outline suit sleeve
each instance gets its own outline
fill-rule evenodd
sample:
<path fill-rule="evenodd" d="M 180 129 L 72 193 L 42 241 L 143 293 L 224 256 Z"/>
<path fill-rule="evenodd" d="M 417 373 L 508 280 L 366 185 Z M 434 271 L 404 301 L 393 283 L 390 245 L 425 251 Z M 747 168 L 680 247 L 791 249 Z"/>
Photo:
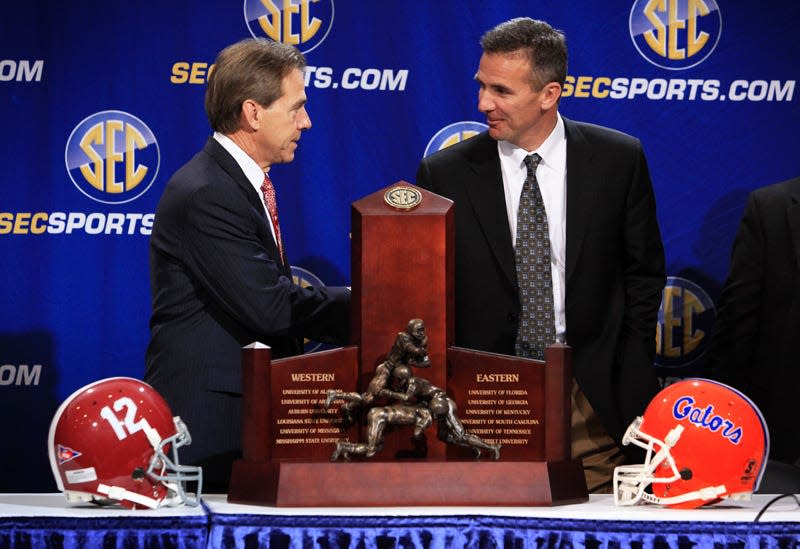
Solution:
<path fill-rule="evenodd" d="M 657 219 L 655 198 L 645 157 L 640 144 L 636 149 L 631 186 L 627 196 L 626 211 L 626 222 L 624 227 L 625 255 L 625 266 L 624 273 L 626 294 L 625 319 L 626 331 L 629 336 L 648 342 L 648 347 L 652 347 L 658 311 L 666 279 L 664 251 Z M 652 355 L 646 363 L 652 364 Z"/>
<path fill-rule="evenodd" d="M 747 366 L 752 361 L 758 333 L 765 259 L 763 255 L 764 241 L 764 227 L 757 196 L 751 193 L 733 244 L 728 275 L 719 302 L 719 308 L 712 334 L 708 357 L 709 376 L 743 389 Z"/>
<path fill-rule="evenodd" d="M 345 288 L 301 288 L 283 274 L 279 265 L 262 242 L 257 230 L 254 214 L 242 198 L 233 194 L 222 196 L 204 187 L 195 192 L 183 208 L 182 238 L 187 264 L 210 299 L 225 312 L 254 333 L 270 336 L 297 335 L 320 323 L 325 324 L 335 316 L 334 311 L 349 304 L 349 295 Z"/>
<path fill-rule="evenodd" d="M 630 186 L 626 200 L 625 221 L 623 227 L 624 250 L 623 263 L 624 293 L 625 297 L 623 325 L 617 348 L 617 359 L 621 364 L 617 386 L 624 394 L 618 395 L 623 429 L 634 418 L 642 413 L 659 388 L 653 365 L 655 354 L 655 341 L 658 312 L 666 279 L 664 252 L 657 220 L 655 200 L 651 182 L 641 145 L 637 143 Z"/>

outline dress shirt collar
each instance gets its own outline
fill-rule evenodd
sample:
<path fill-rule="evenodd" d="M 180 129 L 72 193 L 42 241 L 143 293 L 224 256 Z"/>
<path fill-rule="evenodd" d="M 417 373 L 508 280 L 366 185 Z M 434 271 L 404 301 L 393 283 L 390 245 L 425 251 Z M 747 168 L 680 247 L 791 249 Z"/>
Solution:
<path fill-rule="evenodd" d="M 218 132 L 214 132 L 213 137 L 227 152 L 231 154 L 244 173 L 247 178 L 256 191 L 257 195 L 261 198 L 261 186 L 264 181 L 265 173 L 257 163 L 234 142 L 225 135 Z"/>
<path fill-rule="evenodd" d="M 545 166 L 559 173 L 564 173 L 566 169 L 566 149 L 563 145 L 565 137 L 565 130 L 563 121 L 559 113 L 557 113 L 557 122 L 552 132 L 540 146 L 536 149 L 531 151 L 527 151 L 507 141 L 498 141 L 498 148 L 501 156 L 510 157 L 513 161 L 514 165 L 520 166 L 524 166 L 524 158 L 530 154 L 537 153 L 541 156 L 542 160 L 539 166 Z"/>

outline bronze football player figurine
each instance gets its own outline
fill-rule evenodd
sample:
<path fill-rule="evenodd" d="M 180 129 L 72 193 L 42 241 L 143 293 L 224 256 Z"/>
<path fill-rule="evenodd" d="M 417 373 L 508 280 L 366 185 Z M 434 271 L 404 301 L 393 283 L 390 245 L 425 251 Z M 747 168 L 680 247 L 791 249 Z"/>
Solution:
<path fill-rule="evenodd" d="M 442 389 L 431 384 L 427 379 L 413 375 L 411 366 L 430 367 L 427 351 L 427 338 L 422 319 L 411 319 L 405 332 L 398 333 L 394 344 L 385 361 L 376 367 L 376 371 L 365 392 L 361 393 L 338 390 L 328 390 L 325 405 L 327 409 L 336 398 L 347 401 L 340 409 L 346 421 L 352 424 L 358 411 L 369 407 L 366 415 L 367 429 L 365 443 L 354 443 L 347 440 L 339 440 L 331 457 L 331 462 L 341 458 L 347 460 L 353 455 L 373 456 L 382 449 L 384 432 L 387 426 L 400 425 L 414 425 L 414 439 L 421 440 L 425 430 L 436 420 L 438 438 L 444 442 L 472 448 L 476 459 L 480 458 L 482 449 L 488 451 L 494 460 L 499 459 L 501 445 L 488 443 L 476 435 L 468 432 L 458 418 L 456 404 Z M 376 398 L 386 399 L 393 404 L 369 408 Z"/>
<path fill-rule="evenodd" d="M 337 441 L 335 449 L 331 457 L 331 461 L 335 461 L 340 457 L 348 461 L 352 454 L 372 457 L 383 448 L 383 433 L 388 425 L 414 425 L 414 437 L 418 439 L 423 436 L 424 430 L 432 424 L 432 416 L 430 411 L 426 406 L 409 404 L 395 404 L 388 406 L 382 406 L 371 408 L 367 413 L 367 430 L 365 443 L 352 443 L 346 440 Z"/>
<path fill-rule="evenodd" d="M 357 411 L 361 408 L 370 406 L 377 397 L 385 397 L 386 388 L 390 381 L 392 372 L 395 367 L 402 364 L 409 364 L 423 368 L 431 366 L 427 351 L 428 338 L 425 332 L 424 322 L 420 319 L 412 319 L 404 332 L 398 332 L 392 348 L 383 362 L 377 366 L 372 379 L 363 393 L 345 391 L 333 389 L 327 391 L 327 397 L 325 403 L 325 408 L 329 408 L 334 400 L 341 399 L 347 401 L 341 406 L 341 411 L 346 421 L 351 424 L 354 420 Z"/>
<path fill-rule="evenodd" d="M 437 437 L 444 442 L 472 448 L 477 459 L 481 456 L 481 449 L 490 452 L 494 460 L 499 459 L 501 445 L 497 444 L 490 444 L 475 434 L 469 433 L 458 418 L 456 403 L 447 395 L 445 391 L 433 385 L 426 379 L 413 375 L 410 368 L 406 366 L 399 366 L 393 370 L 393 376 L 399 389 L 405 388 L 405 392 L 393 392 L 391 396 L 398 400 L 403 401 L 415 400 L 429 409 L 433 418 L 438 424 Z"/>

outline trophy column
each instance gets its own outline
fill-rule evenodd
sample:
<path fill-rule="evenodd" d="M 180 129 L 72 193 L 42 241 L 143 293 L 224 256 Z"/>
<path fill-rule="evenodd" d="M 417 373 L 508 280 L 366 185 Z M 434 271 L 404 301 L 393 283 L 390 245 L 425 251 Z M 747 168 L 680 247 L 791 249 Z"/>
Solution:
<path fill-rule="evenodd" d="M 412 318 L 423 319 L 428 339 L 428 350 L 431 366 L 418 372 L 436 386 L 446 388 L 446 352 L 454 337 L 454 299 L 453 292 L 454 246 L 454 211 L 452 201 L 404 182 L 400 181 L 353 203 L 351 211 L 352 241 L 352 312 L 351 327 L 353 342 L 360 350 L 359 390 L 363 390 L 393 344 L 398 331 L 403 330 Z M 428 458 L 443 458 L 445 449 L 442 443 L 432 440 L 428 447 Z M 387 440 L 387 447 L 380 457 L 390 459 L 396 454 L 391 440 Z"/>

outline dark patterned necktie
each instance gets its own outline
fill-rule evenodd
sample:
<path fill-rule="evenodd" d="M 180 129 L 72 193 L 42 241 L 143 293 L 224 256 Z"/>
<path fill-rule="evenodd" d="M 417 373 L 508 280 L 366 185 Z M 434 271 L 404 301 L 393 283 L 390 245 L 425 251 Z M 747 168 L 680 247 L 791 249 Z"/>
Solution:
<path fill-rule="evenodd" d="M 276 194 L 272 182 L 265 172 L 265 178 L 260 188 L 262 192 L 264 202 L 272 222 L 274 228 L 276 241 L 281 261 L 284 262 L 284 256 L 280 229 L 278 220 Z"/>
<path fill-rule="evenodd" d="M 544 349 L 555 340 L 551 263 L 551 253 L 547 217 L 543 201 L 536 176 L 536 170 L 541 159 L 537 153 L 524 158 L 527 169 L 527 173 L 520 199 L 517 221 L 516 247 L 515 251 L 517 279 L 521 306 L 521 312 L 516 344 L 516 355 L 520 356 L 544 360 Z"/>

